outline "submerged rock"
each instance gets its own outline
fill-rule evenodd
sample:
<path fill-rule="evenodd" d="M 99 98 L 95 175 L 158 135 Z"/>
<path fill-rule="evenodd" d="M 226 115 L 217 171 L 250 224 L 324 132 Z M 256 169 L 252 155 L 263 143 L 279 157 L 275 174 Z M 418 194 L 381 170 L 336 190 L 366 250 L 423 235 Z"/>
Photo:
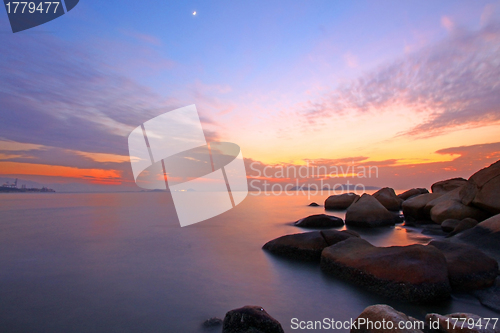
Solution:
<path fill-rule="evenodd" d="M 219 318 L 214 317 L 209 319 L 208 319 L 203 323 L 203 327 L 206 329 L 213 329 L 218 327 L 222 325 L 223 321 L 223 320 Z"/>
<path fill-rule="evenodd" d="M 321 253 L 324 248 L 351 237 L 359 237 L 359 235 L 350 231 L 324 230 L 326 231 L 316 231 L 282 236 L 270 241 L 263 246 L 264 249 L 272 253 L 294 259 L 306 261 L 319 261 L 321 257 Z"/>
<path fill-rule="evenodd" d="M 364 194 L 347 209 L 345 220 L 346 225 L 357 227 L 365 227 L 370 228 L 383 226 L 394 225 L 400 221 L 399 216 L 388 211 L 379 201 L 369 194 Z"/>
<path fill-rule="evenodd" d="M 356 194 L 352 193 L 345 193 L 345 194 L 329 196 L 325 201 L 325 209 L 336 210 L 343 210 L 348 208 L 355 200 L 359 199 L 360 196 Z"/>
<path fill-rule="evenodd" d="M 223 328 L 222 333 L 284 333 L 282 326 L 277 320 L 272 317 L 260 306 L 244 306 L 244 307 L 232 310 L 226 313 L 223 323 Z"/>
<path fill-rule="evenodd" d="M 408 190 L 396 196 L 399 198 L 403 200 L 406 200 L 417 195 L 429 193 L 429 192 L 427 189 L 423 188 L 415 188 Z"/>
<path fill-rule="evenodd" d="M 494 283 L 498 273 L 498 265 L 497 261 L 474 247 L 469 245 L 452 243 L 448 241 L 434 241 L 429 242 L 428 246 L 432 246 L 440 250 L 445 256 L 447 264 L 450 283 L 453 289 L 459 291 L 468 291 L 485 288 L 492 286 Z"/>
<path fill-rule="evenodd" d="M 469 178 L 465 186 L 461 190 L 460 195 L 462 203 L 466 205 L 472 205 L 487 211 L 491 214 L 500 214 L 500 161 L 497 162 L 477 172 Z"/>
<path fill-rule="evenodd" d="M 419 245 L 385 247 L 376 247 L 361 238 L 351 238 L 324 249 L 321 256 L 321 269 L 327 273 L 363 286 L 372 291 L 390 298 L 413 302 L 430 302 L 449 298 L 451 289 L 449 282 L 446 259 L 442 253 L 435 247 Z"/>
<path fill-rule="evenodd" d="M 309 206 L 316 207 L 321 206 L 315 202 L 313 202 L 308 205 Z"/>
<path fill-rule="evenodd" d="M 312 215 L 305 218 L 301 219 L 294 223 L 294 225 L 299 227 L 306 228 L 329 228 L 340 227 L 344 226 L 344 221 L 340 218 L 334 216 L 323 214 L 318 214 L 316 215 Z"/>
<path fill-rule="evenodd" d="M 418 329 L 419 326 L 425 326 L 417 324 L 418 320 L 403 313 L 397 311 L 389 305 L 381 304 L 368 306 L 357 318 L 355 322 L 355 328 L 351 329 L 350 333 L 422 333 L 424 328 Z M 414 322 L 413 329 L 399 328 L 400 326 L 405 327 L 408 322 Z M 383 327 L 378 328 L 375 323 L 385 323 Z M 367 323 L 371 321 L 371 325 Z"/>
<path fill-rule="evenodd" d="M 375 199 L 376 199 L 387 209 L 393 211 L 399 211 L 401 208 L 402 202 L 405 201 L 397 196 L 396 197 L 395 191 L 391 188 L 386 187 L 379 190 L 372 195 Z"/>

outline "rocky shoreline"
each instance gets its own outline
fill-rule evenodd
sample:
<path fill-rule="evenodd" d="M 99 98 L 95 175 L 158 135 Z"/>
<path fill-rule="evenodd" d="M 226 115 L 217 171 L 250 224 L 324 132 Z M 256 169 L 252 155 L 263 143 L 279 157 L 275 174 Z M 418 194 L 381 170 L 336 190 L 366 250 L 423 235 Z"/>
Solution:
<path fill-rule="evenodd" d="M 325 214 L 312 215 L 298 220 L 294 226 L 321 230 L 281 236 L 266 243 L 262 248 L 273 254 L 297 260 L 317 262 L 324 273 L 342 279 L 385 297 L 415 303 L 429 303 L 441 301 L 450 297 L 455 292 L 467 292 L 476 297 L 485 306 L 500 313 L 500 287 L 498 283 L 500 252 L 500 160 L 492 165 L 477 172 L 468 179 L 457 178 L 441 181 L 432 185 L 430 192 L 423 188 L 410 189 L 398 195 L 390 188 L 383 188 L 372 195 L 364 194 L 360 196 L 353 193 L 329 196 L 324 203 L 325 210 L 346 210 L 345 220 Z M 405 246 L 376 247 L 351 230 L 331 230 L 338 227 L 375 228 L 393 226 L 401 223 L 407 226 L 425 227 L 430 230 L 437 229 L 446 235 L 445 240 L 434 240 L 426 245 L 417 244 Z M 221 323 L 224 333 L 241 332 L 283 332 L 282 326 L 260 307 L 247 307 L 230 311 Z M 399 332 L 456 332 L 445 327 L 443 323 L 451 318 L 481 319 L 476 314 L 450 314 L 445 316 L 431 313 L 426 316 L 427 323 L 440 323 L 437 328 L 428 325 L 422 329 L 395 330 Z M 414 320 L 386 305 L 374 305 L 366 309 L 358 318 L 382 318 L 389 321 Z M 351 332 L 382 332 L 368 328 L 351 329 Z M 468 330 L 468 332 L 500 332 L 496 330 Z"/>

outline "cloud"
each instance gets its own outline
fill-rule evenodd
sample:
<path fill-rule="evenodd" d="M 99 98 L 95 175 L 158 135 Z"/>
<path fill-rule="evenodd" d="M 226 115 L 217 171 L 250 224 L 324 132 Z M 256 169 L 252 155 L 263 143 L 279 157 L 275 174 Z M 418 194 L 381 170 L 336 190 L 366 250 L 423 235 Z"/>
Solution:
<path fill-rule="evenodd" d="M 450 18 L 446 16 L 442 16 L 441 19 L 441 24 L 446 30 L 450 31 L 450 32 L 454 30 L 455 25 L 451 18 Z"/>
<path fill-rule="evenodd" d="M 322 117 L 333 117 L 350 113 L 383 112 L 388 109 L 403 107 L 421 115 L 423 121 L 402 134 L 422 137 L 431 136 L 463 127 L 477 127 L 500 122 L 500 24 L 493 22 L 476 31 L 458 30 L 440 42 L 405 56 L 359 77 L 358 79 L 344 84 L 324 95 L 320 99 L 306 102 L 297 112 L 311 123 L 315 123 Z"/>

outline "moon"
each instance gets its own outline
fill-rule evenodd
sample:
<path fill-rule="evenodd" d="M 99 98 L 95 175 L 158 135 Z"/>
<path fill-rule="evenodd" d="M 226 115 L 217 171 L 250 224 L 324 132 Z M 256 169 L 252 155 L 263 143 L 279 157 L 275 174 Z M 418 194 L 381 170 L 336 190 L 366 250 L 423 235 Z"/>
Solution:
<path fill-rule="evenodd" d="M 198 13 L 196 11 L 193 11 L 192 15 L 194 16 Z"/>

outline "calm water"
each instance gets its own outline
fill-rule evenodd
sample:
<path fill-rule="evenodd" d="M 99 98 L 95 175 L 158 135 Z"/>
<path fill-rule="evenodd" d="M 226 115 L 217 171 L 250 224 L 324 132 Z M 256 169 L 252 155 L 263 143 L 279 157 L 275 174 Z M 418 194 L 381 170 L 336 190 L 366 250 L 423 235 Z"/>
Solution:
<path fill-rule="evenodd" d="M 307 215 L 322 213 L 323 207 L 307 207 L 312 200 L 322 204 L 326 197 L 288 196 L 270 197 L 249 195 L 246 200 L 234 209 L 208 221 L 182 228 L 178 224 L 174 208 L 169 193 L 75 194 L 0 194 L 0 332 L 202 332 L 201 323 L 212 316 L 223 317 L 228 310 L 246 305 L 261 305 L 281 323 L 286 332 L 292 332 L 289 321 L 295 317 L 301 320 L 321 320 L 326 317 L 341 320 L 355 318 L 369 305 L 385 303 L 420 319 L 428 312 L 471 312 L 487 317 L 499 317 L 495 313 L 481 306 L 477 300 L 465 295 L 456 295 L 446 303 L 423 307 L 392 301 L 323 274 L 317 264 L 298 263 L 269 255 L 260 249 L 263 244 L 277 236 L 304 231 L 288 224 Z M 371 231 L 359 231 L 364 238 L 376 245 L 382 246 L 426 243 L 431 239 L 416 230 L 398 226 Z M 331 213 L 344 218 L 342 213 Z"/>

